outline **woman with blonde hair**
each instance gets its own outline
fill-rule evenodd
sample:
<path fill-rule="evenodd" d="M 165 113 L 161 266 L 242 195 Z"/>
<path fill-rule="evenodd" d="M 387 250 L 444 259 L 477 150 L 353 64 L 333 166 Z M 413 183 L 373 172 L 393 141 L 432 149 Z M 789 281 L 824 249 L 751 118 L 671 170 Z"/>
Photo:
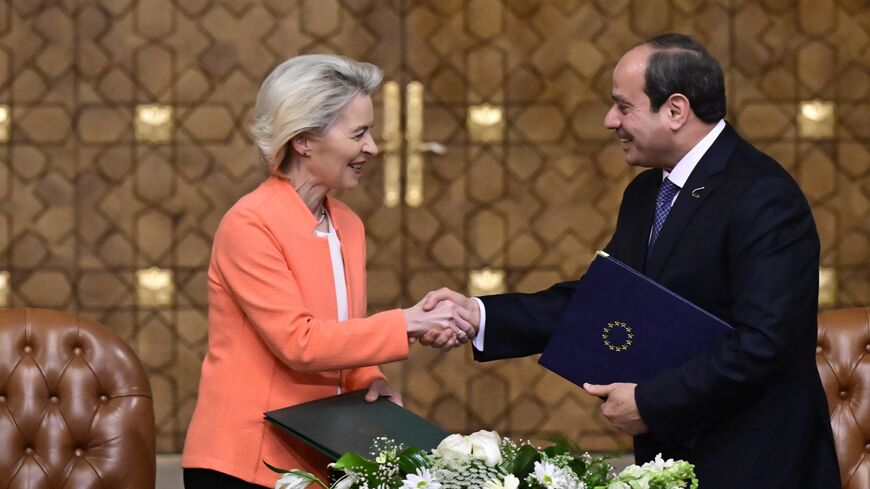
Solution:
<path fill-rule="evenodd" d="M 209 326 L 208 349 L 203 363 L 198 398 L 186 438 L 182 461 L 185 488 L 273 487 L 277 477 L 262 462 L 324 474 L 328 459 L 263 421 L 263 412 L 364 388 L 369 402 L 384 395 L 401 404 L 401 395 L 387 383 L 377 364 L 406 359 L 410 342 L 431 329 L 453 329 L 457 341 L 464 341 L 475 332 L 453 303 L 445 302 L 425 313 L 420 305 L 366 316 L 365 237 L 362 222 L 347 206 L 327 194 L 332 190 L 356 187 L 377 147 L 372 137 L 373 115 L 371 94 L 383 78 L 380 70 L 372 65 L 333 55 L 303 55 L 286 60 L 266 78 L 257 97 L 252 135 L 270 175 L 260 186 L 240 199 L 224 216 L 216 232 L 208 274 Z"/>

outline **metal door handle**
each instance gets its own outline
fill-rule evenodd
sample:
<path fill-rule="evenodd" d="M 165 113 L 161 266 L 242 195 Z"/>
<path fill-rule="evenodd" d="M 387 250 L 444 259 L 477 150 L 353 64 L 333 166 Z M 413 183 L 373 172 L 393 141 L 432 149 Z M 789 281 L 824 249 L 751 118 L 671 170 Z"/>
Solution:
<path fill-rule="evenodd" d="M 404 201 L 408 206 L 417 207 L 422 204 L 424 195 L 424 153 L 443 155 L 447 153 L 447 147 L 439 142 L 422 142 L 423 128 L 423 84 L 414 80 L 406 86 L 405 100 L 406 106 L 405 134 L 406 150 L 405 158 L 406 186 Z M 386 207 L 394 207 L 399 204 L 401 191 L 401 159 L 400 90 L 398 82 L 389 81 L 384 84 L 384 141 L 383 145 L 385 162 L 384 177 L 384 202 Z"/>
<path fill-rule="evenodd" d="M 406 144 L 406 184 L 405 203 L 412 207 L 418 207 L 422 204 L 424 196 L 424 154 L 431 153 L 438 155 L 443 155 L 447 153 L 447 147 L 441 143 L 433 142 L 422 142 L 423 133 L 424 87 L 420 82 L 414 81 L 406 86 L 406 125 L 405 130 Z"/>
<path fill-rule="evenodd" d="M 419 151 L 423 153 L 430 153 L 441 156 L 447 154 L 447 148 L 444 144 L 436 142 L 426 142 L 421 144 L 420 142 Z"/>

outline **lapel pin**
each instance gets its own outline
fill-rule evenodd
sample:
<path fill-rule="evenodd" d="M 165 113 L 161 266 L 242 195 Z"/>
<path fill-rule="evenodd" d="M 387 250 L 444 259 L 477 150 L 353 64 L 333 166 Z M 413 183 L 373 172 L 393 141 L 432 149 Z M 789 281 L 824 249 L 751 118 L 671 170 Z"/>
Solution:
<path fill-rule="evenodd" d="M 692 197 L 696 198 L 700 198 L 700 192 L 706 188 L 703 186 L 692 190 L 691 195 Z"/>

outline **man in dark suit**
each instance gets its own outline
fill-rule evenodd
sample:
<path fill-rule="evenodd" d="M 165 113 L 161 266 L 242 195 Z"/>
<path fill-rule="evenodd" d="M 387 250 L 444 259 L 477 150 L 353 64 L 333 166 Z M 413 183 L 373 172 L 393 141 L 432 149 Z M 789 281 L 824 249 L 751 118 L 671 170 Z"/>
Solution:
<path fill-rule="evenodd" d="M 640 384 L 584 385 L 589 393 L 606 399 L 600 409 L 614 426 L 634 436 L 637 462 L 650 461 L 657 453 L 694 462 L 701 488 L 834 489 L 840 486 L 827 405 L 815 364 L 819 240 L 808 204 L 792 177 L 775 161 L 746 142 L 723 119 L 726 107 L 721 65 L 696 41 L 681 34 L 663 34 L 634 47 L 621 58 L 612 75 L 612 105 L 603 123 L 616 133 L 629 165 L 647 167 L 625 189 L 614 234 L 605 251 L 735 327 L 714 350 Z M 428 305 L 444 299 L 454 301 L 480 330 L 474 342 L 474 359 L 486 361 L 541 353 L 578 283 L 573 280 L 534 294 L 506 294 L 470 299 L 446 288 L 428 294 Z M 441 346 L 450 333 L 422 338 L 421 342 Z"/>

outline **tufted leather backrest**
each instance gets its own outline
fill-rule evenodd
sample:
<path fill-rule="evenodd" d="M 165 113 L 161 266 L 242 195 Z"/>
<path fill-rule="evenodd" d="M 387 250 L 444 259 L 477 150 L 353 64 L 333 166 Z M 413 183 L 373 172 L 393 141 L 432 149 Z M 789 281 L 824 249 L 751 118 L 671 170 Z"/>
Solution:
<path fill-rule="evenodd" d="M 154 418 L 150 386 L 146 373 L 132 349 L 108 328 L 88 320 L 53 311 L 32 309 L 0 309 L 0 488 L 77 488 L 108 488 L 153 489 L 155 482 L 155 453 Z"/>
<path fill-rule="evenodd" d="M 828 400 L 835 442 L 841 473 L 843 489 L 870 489 L 870 307 L 825 311 L 819 315 L 818 338 L 816 360 Z"/>

